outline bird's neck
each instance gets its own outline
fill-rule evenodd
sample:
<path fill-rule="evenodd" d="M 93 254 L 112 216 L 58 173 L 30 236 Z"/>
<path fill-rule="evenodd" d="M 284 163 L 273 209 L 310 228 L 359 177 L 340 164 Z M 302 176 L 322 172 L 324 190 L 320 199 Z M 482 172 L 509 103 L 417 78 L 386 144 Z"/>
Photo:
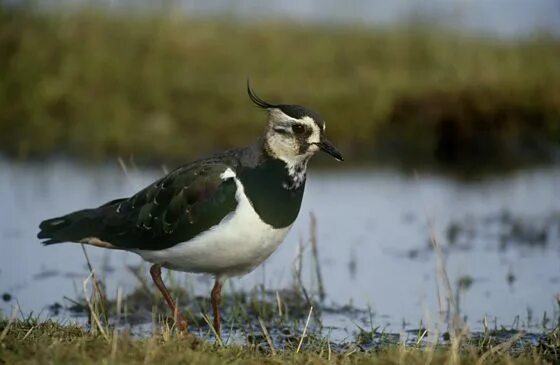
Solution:
<path fill-rule="evenodd" d="M 286 227 L 292 224 L 299 212 L 305 186 L 305 181 L 306 163 L 290 164 L 280 159 L 271 157 L 265 153 L 261 155 L 259 163 L 255 166 L 247 166 L 239 170 L 238 176 L 245 187 L 245 193 L 249 199 L 255 210 L 262 220 L 276 228 Z"/>
<path fill-rule="evenodd" d="M 282 161 L 285 165 L 287 172 L 287 181 L 283 187 L 290 190 L 298 189 L 301 185 L 305 183 L 306 179 L 307 163 L 309 158 L 293 161 Z"/>
<path fill-rule="evenodd" d="M 286 177 L 283 182 L 283 187 L 288 190 L 293 190 L 297 189 L 305 183 L 306 178 L 307 164 L 311 156 L 307 155 L 302 155 L 290 157 L 279 156 L 272 151 L 266 140 L 263 144 L 263 153 L 265 157 L 263 165 L 272 164 L 283 165 L 286 172 Z"/>

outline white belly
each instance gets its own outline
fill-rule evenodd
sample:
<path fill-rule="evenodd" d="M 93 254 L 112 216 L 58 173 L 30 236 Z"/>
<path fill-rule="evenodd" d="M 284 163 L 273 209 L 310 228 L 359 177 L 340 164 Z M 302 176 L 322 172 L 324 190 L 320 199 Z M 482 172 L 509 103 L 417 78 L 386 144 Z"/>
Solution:
<path fill-rule="evenodd" d="M 227 216 L 217 225 L 190 240 L 166 249 L 157 251 L 141 250 L 133 250 L 147 261 L 160 264 L 165 267 L 175 270 L 189 272 L 208 273 L 221 276 L 232 276 L 244 274 L 251 271 L 271 255 L 285 238 L 291 226 L 278 229 L 263 222 L 253 208 L 246 196 L 243 187 L 239 181 L 235 178 L 237 186 L 236 198 L 238 202 L 236 210 Z M 229 170 L 222 175 L 226 178 L 232 176 L 233 172 Z"/>

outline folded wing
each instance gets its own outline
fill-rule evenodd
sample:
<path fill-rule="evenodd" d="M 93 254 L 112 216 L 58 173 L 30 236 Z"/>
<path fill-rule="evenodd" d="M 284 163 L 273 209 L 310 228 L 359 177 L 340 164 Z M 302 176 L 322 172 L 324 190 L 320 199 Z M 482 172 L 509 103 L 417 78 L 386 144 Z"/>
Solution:
<path fill-rule="evenodd" d="M 114 200 L 94 209 L 87 209 L 71 213 L 65 216 L 47 220 L 41 223 L 38 238 L 45 239 L 44 244 L 50 244 L 68 241 L 77 242 L 86 242 L 93 239 L 109 244 L 112 248 L 154 250 L 164 249 L 189 240 L 218 223 L 236 208 L 237 202 L 235 198 L 236 186 L 235 181 L 222 175 L 231 166 L 217 160 L 206 160 L 177 169 L 129 198 Z"/>

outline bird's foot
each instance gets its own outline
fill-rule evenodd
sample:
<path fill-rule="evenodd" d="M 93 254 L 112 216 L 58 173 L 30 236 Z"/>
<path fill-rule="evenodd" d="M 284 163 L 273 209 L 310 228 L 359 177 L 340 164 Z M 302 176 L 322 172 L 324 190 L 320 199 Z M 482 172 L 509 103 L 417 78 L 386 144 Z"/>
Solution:
<path fill-rule="evenodd" d="M 186 346 L 194 350 L 198 348 L 203 342 L 195 335 L 188 331 L 187 323 L 185 319 L 181 317 L 176 319 L 175 325 L 178 331 L 177 336 L 181 340 L 185 341 Z"/>
<path fill-rule="evenodd" d="M 175 323 L 178 330 L 182 333 L 188 333 L 188 329 L 187 322 L 181 315 L 179 315 Z"/>

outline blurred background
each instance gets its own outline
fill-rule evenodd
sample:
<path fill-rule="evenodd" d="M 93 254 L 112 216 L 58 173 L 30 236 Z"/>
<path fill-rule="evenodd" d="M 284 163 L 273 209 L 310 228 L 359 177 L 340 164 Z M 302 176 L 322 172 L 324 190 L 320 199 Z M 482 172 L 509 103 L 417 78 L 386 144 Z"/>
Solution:
<path fill-rule="evenodd" d="M 249 144 L 263 131 L 265 116 L 248 101 L 244 84 L 249 76 L 256 92 L 270 102 L 303 104 L 319 112 L 328 123 L 327 134 L 346 156 L 345 164 L 335 164 L 325 157 L 316 158 L 309 174 L 307 190 L 299 220 L 284 245 L 262 268 L 230 285 L 246 289 L 262 284 L 272 288 L 285 288 L 292 280 L 291 267 L 297 252 L 308 250 L 310 211 L 317 217 L 317 236 L 327 303 L 371 308 L 376 324 L 393 328 L 415 326 L 428 313 L 435 317 L 442 306 L 430 237 L 436 237 L 443 247 L 450 279 L 464 317 L 472 328 L 480 328 L 484 316 L 502 325 L 519 324 L 531 328 L 549 325 L 558 315 L 557 296 L 560 291 L 560 4 L 557 0 L 294 1 L 90 1 L 70 0 L 32 1 L 0 0 L 0 293 L 4 293 L 0 309 L 7 312 L 16 301 L 24 311 L 45 312 L 55 304 L 76 296 L 88 271 L 79 245 L 41 246 L 35 237 L 40 220 L 131 194 L 175 166 L 217 150 Z M 135 255 L 90 248 L 93 263 L 106 272 L 109 296 L 119 287 L 131 291 L 138 283 L 126 268 L 140 263 Z M 211 282 L 204 279 L 187 278 L 191 290 L 206 293 Z M 313 288 L 317 279 L 305 273 L 303 282 Z"/>

